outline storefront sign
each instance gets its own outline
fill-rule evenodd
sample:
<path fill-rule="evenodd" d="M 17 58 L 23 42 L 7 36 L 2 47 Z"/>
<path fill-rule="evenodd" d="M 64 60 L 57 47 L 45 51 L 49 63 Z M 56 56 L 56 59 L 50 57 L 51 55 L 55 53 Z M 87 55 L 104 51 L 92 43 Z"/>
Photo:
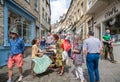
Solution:
<path fill-rule="evenodd" d="M 118 9 L 115 7 L 113 7 L 113 8 L 105 13 L 105 18 L 106 18 L 113 15 L 118 12 Z"/>

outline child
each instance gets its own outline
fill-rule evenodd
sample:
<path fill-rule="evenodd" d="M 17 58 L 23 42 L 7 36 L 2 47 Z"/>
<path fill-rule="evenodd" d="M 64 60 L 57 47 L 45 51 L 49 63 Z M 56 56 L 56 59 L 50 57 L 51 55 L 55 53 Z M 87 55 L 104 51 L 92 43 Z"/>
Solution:
<path fill-rule="evenodd" d="M 106 43 L 109 47 L 113 47 L 113 44 L 109 41 L 111 41 L 111 35 L 108 33 L 106 31 L 103 37 L 105 45 Z"/>

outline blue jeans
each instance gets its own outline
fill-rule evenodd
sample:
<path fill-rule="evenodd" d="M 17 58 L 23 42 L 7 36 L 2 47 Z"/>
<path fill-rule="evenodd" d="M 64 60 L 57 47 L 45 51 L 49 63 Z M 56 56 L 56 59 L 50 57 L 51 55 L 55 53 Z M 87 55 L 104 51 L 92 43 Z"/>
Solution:
<path fill-rule="evenodd" d="M 45 46 L 41 45 L 43 46 L 40 46 L 40 49 L 43 50 L 45 49 Z"/>
<path fill-rule="evenodd" d="M 68 52 L 68 56 L 71 57 L 71 49 L 69 49 Z"/>
<path fill-rule="evenodd" d="M 100 79 L 99 74 L 98 66 L 100 55 L 101 54 L 87 54 L 86 61 L 87 66 L 90 79 L 90 82 L 94 82 L 94 74 L 95 72 L 96 80 L 97 81 L 101 80 Z"/>

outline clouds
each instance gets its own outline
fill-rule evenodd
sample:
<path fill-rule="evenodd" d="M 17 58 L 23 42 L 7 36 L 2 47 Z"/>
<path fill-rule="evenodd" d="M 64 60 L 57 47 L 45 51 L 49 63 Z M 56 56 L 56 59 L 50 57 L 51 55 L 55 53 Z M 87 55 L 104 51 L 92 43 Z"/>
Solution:
<path fill-rule="evenodd" d="M 59 17 L 66 13 L 69 6 L 71 0 L 51 0 L 51 22 L 52 24 L 56 22 L 58 19 L 59 21 Z"/>

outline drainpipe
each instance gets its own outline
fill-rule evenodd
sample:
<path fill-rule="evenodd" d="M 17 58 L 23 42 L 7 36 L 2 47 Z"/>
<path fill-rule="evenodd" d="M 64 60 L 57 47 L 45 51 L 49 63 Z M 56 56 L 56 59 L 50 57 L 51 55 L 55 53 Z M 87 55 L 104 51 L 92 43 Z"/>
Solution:
<path fill-rule="evenodd" d="M 42 21 L 41 13 L 41 9 L 42 11 L 41 6 L 41 1 L 43 0 L 40 0 L 40 39 L 41 37 L 41 19 Z"/>

